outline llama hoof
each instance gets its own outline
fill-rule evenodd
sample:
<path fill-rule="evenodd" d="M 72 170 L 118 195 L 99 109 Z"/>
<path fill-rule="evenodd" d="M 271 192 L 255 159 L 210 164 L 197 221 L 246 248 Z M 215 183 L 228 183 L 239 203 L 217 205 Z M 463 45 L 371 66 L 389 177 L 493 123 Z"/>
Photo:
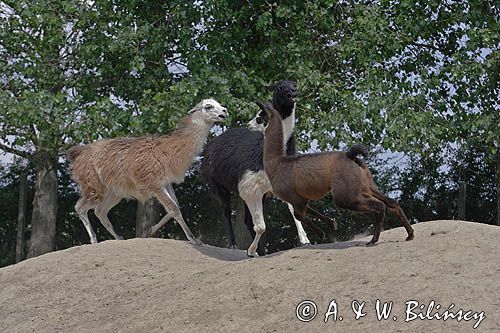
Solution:
<path fill-rule="evenodd" d="M 256 253 L 256 252 L 252 254 L 247 251 L 247 257 L 252 258 L 260 256 Z"/>
<path fill-rule="evenodd" d="M 197 239 L 192 239 L 190 240 L 191 244 L 198 246 L 204 245 L 204 243 Z"/>

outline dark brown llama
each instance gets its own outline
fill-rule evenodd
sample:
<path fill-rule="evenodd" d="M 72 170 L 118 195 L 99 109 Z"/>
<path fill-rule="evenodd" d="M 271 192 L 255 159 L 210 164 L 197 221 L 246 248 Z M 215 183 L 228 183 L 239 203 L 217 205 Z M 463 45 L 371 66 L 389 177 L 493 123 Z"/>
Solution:
<path fill-rule="evenodd" d="M 376 244 L 379 239 L 385 214 L 386 208 L 395 214 L 405 228 L 408 235 L 406 240 L 412 240 L 414 236 L 414 231 L 399 204 L 379 191 L 374 182 L 371 173 L 364 162 L 355 156 L 360 154 L 367 155 L 367 149 L 360 145 L 355 145 L 346 152 L 328 152 L 291 156 L 286 156 L 283 150 L 283 139 L 281 119 L 279 113 L 268 103 L 256 103 L 268 114 L 269 124 L 265 131 L 263 161 L 265 171 L 272 185 L 273 193 L 282 200 L 292 204 L 297 219 L 307 223 L 308 219 L 306 213 L 308 200 L 319 200 L 331 192 L 333 199 L 333 203 L 338 207 L 361 212 L 369 212 L 374 214 L 376 219 L 373 237 L 367 244 L 367 246 Z"/>

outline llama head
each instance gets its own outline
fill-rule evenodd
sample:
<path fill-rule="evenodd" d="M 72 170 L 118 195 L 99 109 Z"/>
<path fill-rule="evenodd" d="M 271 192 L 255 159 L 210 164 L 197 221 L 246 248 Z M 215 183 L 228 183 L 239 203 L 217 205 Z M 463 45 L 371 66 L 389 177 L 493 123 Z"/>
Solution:
<path fill-rule="evenodd" d="M 276 116 L 280 117 L 279 116 L 279 113 L 274 109 L 272 104 L 270 102 L 256 101 L 256 104 L 260 107 L 262 111 L 258 112 L 260 113 L 258 114 L 263 113 L 265 114 L 265 118 L 267 122 L 267 123 L 272 119 Z M 266 123 L 266 128 L 267 126 L 267 124 Z"/>
<path fill-rule="evenodd" d="M 295 104 L 297 96 L 297 84 L 293 81 L 286 80 L 277 81 L 276 83 L 268 88 L 273 89 L 273 105 L 278 106 L 276 107 L 292 108 Z"/>
<path fill-rule="evenodd" d="M 265 130 L 268 124 L 269 119 L 267 114 L 264 110 L 260 110 L 256 115 L 247 125 L 250 130 L 259 131 L 263 133 L 264 133 Z"/>
<path fill-rule="evenodd" d="M 210 98 L 203 100 L 191 110 L 190 109 L 189 113 L 193 113 L 198 115 L 197 119 L 198 118 L 203 120 L 208 123 L 218 122 L 222 121 L 228 117 L 227 109 L 214 99 Z"/>

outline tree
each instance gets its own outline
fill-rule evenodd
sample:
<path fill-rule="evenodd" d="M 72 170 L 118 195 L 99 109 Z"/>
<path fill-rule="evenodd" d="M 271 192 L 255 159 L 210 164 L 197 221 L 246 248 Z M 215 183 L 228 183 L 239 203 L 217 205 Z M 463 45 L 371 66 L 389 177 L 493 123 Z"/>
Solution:
<path fill-rule="evenodd" d="M 259 96 L 260 84 L 285 77 L 299 80 L 298 132 L 303 136 L 298 142 L 304 149 L 312 139 L 317 139 L 321 148 L 336 147 L 356 141 L 367 145 L 428 157 L 449 146 L 481 147 L 489 160 L 499 160 L 500 114 L 498 105 L 500 62 L 499 8 L 490 1 L 455 1 L 451 3 L 436 0 L 421 2 L 401 0 L 397 1 L 345 1 L 340 2 L 318 1 L 293 1 L 284 3 L 259 1 L 205 1 L 203 9 L 206 20 L 199 39 L 204 48 L 187 59 L 193 76 L 205 76 L 207 71 L 217 69 L 218 80 L 231 84 L 231 94 L 244 100 L 251 96 Z M 500 176 L 496 186 L 500 189 Z M 497 201 L 500 208 L 500 196 Z"/>
<path fill-rule="evenodd" d="M 144 91 L 155 92 L 167 88 L 175 80 L 167 68 L 178 50 L 176 39 L 183 29 L 181 8 L 189 8 L 188 4 L 176 0 L 162 6 L 151 0 L 138 7 L 134 1 L 121 1 L 115 4 L 108 1 L 96 1 L 56 2 L 45 0 L 30 1 L 3 1 L 0 7 L 2 19 L 0 26 L 0 67 L 2 87 L 0 94 L 0 149 L 31 160 L 36 170 L 35 196 L 32 217 L 32 229 L 28 254 L 29 258 L 54 250 L 57 212 L 57 167 L 59 158 L 69 146 L 82 142 L 89 142 L 102 137 L 111 137 L 128 131 L 131 125 L 133 113 L 140 109 L 143 98 L 149 97 Z M 187 32 L 191 29 L 187 21 Z"/>
<path fill-rule="evenodd" d="M 161 211 L 161 207 L 158 201 L 154 198 L 151 198 L 144 202 L 145 203 L 139 202 L 137 203 L 136 216 L 136 222 L 135 229 L 136 231 L 135 236 L 144 238 L 154 236 L 149 233 L 152 226 L 160 220 Z"/>
<path fill-rule="evenodd" d="M 478 152 L 489 162 L 496 163 L 497 219 L 500 224 L 500 168 L 498 95 L 499 51 L 499 9 L 490 0 L 428 1 L 291 1 L 285 2 L 208 0 L 201 2 L 174 0 L 166 2 L 133 0 L 56 2 L 45 0 L 0 1 L 0 149 L 30 159 L 36 171 L 30 254 L 34 255 L 55 249 L 55 218 L 68 213 L 57 211 L 58 163 L 67 146 L 123 134 L 166 133 L 172 129 L 182 114 L 203 97 L 213 96 L 225 104 L 231 112 L 229 126 L 241 126 L 257 110 L 253 99 L 268 97 L 263 84 L 285 78 L 298 80 L 299 90 L 297 132 L 301 149 L 308 149 L 311 141 L 316 138 L 321 149 L 340 148 L 355 142 L 367 145 L 374 150 L 381 148 L 410 153 L 416 159 L 429 160 L 443 150 L 457 147 L 472 154 Z M 440 195 L 448 190 L 447 186 L 436 189 Z"/>
<path fill-rule="evenodd" d="M 16 243 L 16 263 L 22 261 L 25 255 L 25 228 L 26 224 L 27 202 L 28 189 L 27 180 L 27 175 L 23 174 L 20 178 L 19 191 L 19 200 L 18 211 Z"/>
<path fill-rule="evenodd" d="M 29 216 L 31 209 L 29 202 L 32 197 L 32 181 L 33 175 L 32 168 L 26 166 L 18 160 L 14 160 L 14 162 L 8 165 L 0 165 L 0 222 L 0 260 L 0 267 L 6 265 L 16 263 L 19 255 L 21 260 L 24 259 L 25 251 L 25 244 L 18 244 L 18 238 L 25 238 L 29 233 Z M 20 189 L 23 176 L 27 177 L 26 190 L 27 197 L 25 199 L 27 203 L 25 213 L 25 226 L 24 230 L 18 230 L 19 207 L 21 198 Z"/>

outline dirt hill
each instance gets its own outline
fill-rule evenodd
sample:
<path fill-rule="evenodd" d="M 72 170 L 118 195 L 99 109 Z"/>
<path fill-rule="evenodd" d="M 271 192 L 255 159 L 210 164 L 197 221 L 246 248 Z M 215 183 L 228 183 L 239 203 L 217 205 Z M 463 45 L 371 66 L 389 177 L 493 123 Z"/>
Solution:
<path fill-rule="evenodd" d="M 0 332 L 292 332 L 336 331 L 342 332 L 500 332 L 500 228 L 476 223 L 457 221 L 433 221 L 415 225 L 416 239 L 406 243 L 404 228 L 393 229 L 382 233 L 379 245 L 367 248 L 363 245 L 369 238 L 342 243 L 326 244 L 290 250 L 259 258 L 248 259 L 243 251 L 191 245 L 187 242 L 162 239 L 134 239 L 123 241 L 108 241 L 94 245 L 86 245 L 52 253 L 0 269 Z M 296 318 L 297 305 L 305 300 L 314 301 L 317 309 L 316 316 L 311 322 L 303 322 Z M 377 320 L 377 299 L 382 303 L 392 301 L 392 310 L 387 320 Z M 298 312 L 303 319 L 309 319 L 315 311 L 305 302 Z M 352 306 L 366 315 L 356 320 Z M 333 314 L 324 322 L 329 306 L 332 313 L 337 308 L 336 321 Z"/>

